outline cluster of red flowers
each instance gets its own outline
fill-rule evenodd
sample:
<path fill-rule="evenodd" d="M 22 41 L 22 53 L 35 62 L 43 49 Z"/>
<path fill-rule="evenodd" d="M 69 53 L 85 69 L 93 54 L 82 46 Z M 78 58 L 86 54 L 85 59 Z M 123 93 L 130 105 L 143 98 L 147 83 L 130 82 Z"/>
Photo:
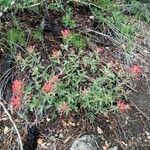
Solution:
<path fill-rule="evenodd" d="M 45 82 L 42 88 L 43 93 L 51 93 L 54 89 L 55 86 L 53 86 L 55 85 L 49 82 Z"/>
<path fill-rule="evenodd" d="M 142 73 L 142 69 L 140 65 L 136 64 L 132 66 L 131 66 L 129 70 L 130 72 L 131 70 L 132 75 L 136 78 L 140 77 L 140 76 Z"/>
<path fill-rule="evenodd" d="M 19 109 L 19 108 L 21 104 L 22 95 L 23 89 L 23 82 L 20 80 L 14 80 L 12 84 L 12 92 L 13 92 L 10 102 L 11 106 L 16 110 Z"/>
<path fill-rule="evenodd" d="M 56 86 L 56 84 L 58 80 L 58 78 L 60 74 L 59 75 L 55 75 L 51 77 L 48 81 L 45 82 L 42 88 L 42 92 L 45 93 L 49 93 L 53 92 Z"/>
<path fill-rule="evenodd" d="M 68 103 L 64 102 L 60 105 L 59 111 L 61 112 L 59 113 L 64 113 L 69 110 L 69 106 Z"/>
<path fill-rule="evenodd" d="M 22 81 L 20 80 L 14 80 L 12 84 L 12 92 L 15 94 L 19 94 L 22 90 Z"/>
<path fill-rule="evenodd" d="M 71 34 L 71 31 L 69 29 L 65 29 L 61 31 L 61 33 L 63 37 L 63 39 L 64 39 L 68 38 Z"/>
<path fill-rule="evenodd" d="M 130 104 L 122 100 L 119 100 L 117 103 L 117 105 L 118 109 L 122 112 L 124 112 L 130 109 L 131 109 L 131 108 Z"/>

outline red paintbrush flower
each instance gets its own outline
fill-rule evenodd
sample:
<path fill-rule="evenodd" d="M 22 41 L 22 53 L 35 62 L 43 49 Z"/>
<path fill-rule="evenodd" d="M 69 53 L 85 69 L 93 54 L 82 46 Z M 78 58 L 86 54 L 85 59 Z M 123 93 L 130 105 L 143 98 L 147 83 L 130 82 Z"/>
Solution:
<path fill-rule="evenodd" d="M 20 108 L 21 103 L 21 99 L 20 96 L 12 96 L 11 100 L 10 101 L 11 106 L 16 110 Z"/>
<path fill-rule="evenodd" d="M 69 107 L 68 103 L 64 102 L 61 106 L 60 104 L 60 112 L 63 113 L 67 111 L 68 109 L 69 111 Z"/>
<path fill-rule="evenodd" d="M 122 100 L 120 100 L 117 102 L 117 106 L 120 111 L 123 112 L 128 110 L 132 108 L 131 107 L 129 104 Z"/>
<path fill-rule="evenodd" d="M 21 103 L 22 96 L 23 92 L 23 82 L 20 80 L 14 80 L 12 84 L 12 90 L 13 94 L 12 92 L 12 98 L 10 99 L 10 103 L 15 110 L 16 110 L 20 107 Z"/>
<path fill-rule="evenodd" d="M 45 82 L 42 88 L 42 92 L 45 93 L 49 93 L 53 92 L 56 86 L 58 79 L 61 74 L 61 72 L 59 75 L 55 75 L 50 78 L 47 82 Z"/>
<path fill-rule="evenodd" d="M 17 94 L 21 93 L 23 88 L 23 84 L 21 80 L 14 80 L 12 84 L 12 90 L 13 94 Z"/>
<path fill-rule="evenodd" d="M 63 39 L 64 39 L 68 38 L 71 34 L 71 31 L 69 29 L 65 29 L 61 31 L 61 33 L 63 37 Z"/>
<path fill-rule="evenodd" d="M 55 86 L 53 86 L 55 85 L 50 82 L 46 82 L 43 86 L 42 88 L 42 92 L 45 93 L 51 93 L 54 89 Z"/>
<path fill-rule="evenodd" d="M 137 77 L 140 75 L 141 75 L 142 71 L 142 67 L 141 69 L 140 65 L 136 64 L 131 67 L 129 68 L 131 69 L 129 69 L 134 76 Z"/>

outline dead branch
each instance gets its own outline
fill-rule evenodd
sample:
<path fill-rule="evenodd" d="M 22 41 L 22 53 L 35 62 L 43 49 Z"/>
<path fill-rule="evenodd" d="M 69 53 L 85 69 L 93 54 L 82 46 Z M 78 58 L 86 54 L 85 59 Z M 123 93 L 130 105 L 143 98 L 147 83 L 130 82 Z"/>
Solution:
<path fill-rule="evenodd" d="M 133 106 L 145 117 L 149 122 L 150 118 L 145 112 L 144 112 L 131 100 L 130 101 L 132 105 Z"/>
<path fill-rule="evenodd" d="M 18 141 L 20 146 L 20 150 L 23 150 L 23 146 L 20 134 L 15 123 L 12 118 L 10 114 L 7 110 L 4 104 L 0 101 L 0 105 L 1 105 L 5 113 L 6 113 L 14 127 L 15 130 L 18 136 Z"/>

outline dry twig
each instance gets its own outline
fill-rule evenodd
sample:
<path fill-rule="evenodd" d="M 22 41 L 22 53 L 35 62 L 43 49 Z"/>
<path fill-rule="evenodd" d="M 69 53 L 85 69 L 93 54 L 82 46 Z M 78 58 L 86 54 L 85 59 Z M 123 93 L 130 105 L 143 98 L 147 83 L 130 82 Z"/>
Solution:
<path fill-rule="evenodd" d="M 111 40 L 112 41 L 113 41 L 117 44 L 122 44 L 120 42 L 116 40 L 112 37 L 108 35 L 94 30 L 88 28 L 84 30 L 86 31 L 84 32 L 91 33 L 89 32 L 94 33 L 98 35 L 103 36 Z"/>
<path fill-rule="evenodd" d="M 18 136 L 18 141 L 20 146 L 20 150 L 23 150 L 23 146 L 20 134 L 15 123 L 12 118 L 10 114 L 7 110 L 4 104 L 0 101 L 0 107 L 1 105 L 3 109 L 5 113 L 6 113 L 14 127 L 15 130 Z"/>
<path fill-rule="evenodd" d="M 145 117 L 149 122 L 150 118 L 145 112 L 144 112 L 131 100 L 130 101 L 132 105 L 133 106 Z"/>

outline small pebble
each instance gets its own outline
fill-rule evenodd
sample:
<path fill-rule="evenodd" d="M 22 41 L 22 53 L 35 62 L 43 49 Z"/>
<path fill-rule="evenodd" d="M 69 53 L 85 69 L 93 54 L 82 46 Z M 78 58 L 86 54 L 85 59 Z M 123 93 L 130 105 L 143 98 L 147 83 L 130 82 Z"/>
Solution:
<path fill-rule="evenodd" d="M 64 137 L 62 133 L 60 133 L 59 136 L 59 138 L 63 139 Z"/>

